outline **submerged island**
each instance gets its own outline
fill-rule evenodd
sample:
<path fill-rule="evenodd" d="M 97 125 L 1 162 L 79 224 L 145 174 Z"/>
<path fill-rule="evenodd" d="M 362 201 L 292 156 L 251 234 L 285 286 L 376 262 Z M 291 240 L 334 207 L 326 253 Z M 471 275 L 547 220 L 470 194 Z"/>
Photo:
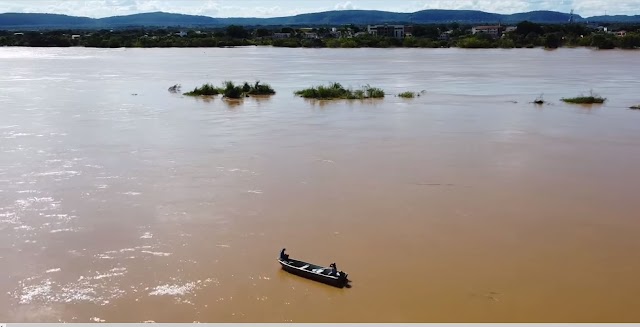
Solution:
<path fill-rule="evenodd" d="M 416 93 L 411 91 L 405 91 L 407 92 L 403 92 L 399 94 L 398 93 L 398 97 L 405 98 L 414 98 L 416 95 Z"/>
<path fill-rule="evenodd" d="M 323 85 L 300 90 L 296 91 L 295 94 L 304 98 L 313 99 L 329 100 L 340 99 L 359 99 L 380 98 L 384 98 L 385 92 L 381 89 L 367 85 L 358 90 L 354 90 L 350 88 L 346 88 L 339 83 L 332 83 L 326 86 Z"/>
<path fill-rule="evenodd" d="M 183 94 L 187 96 L 213 96 L 221 94 L 226 98 L 239 99 L 255 95 L 272 95 L 276 93 L 272 87 L 268 84 L 261 84 L 260 80 L 252 84 L 245 82 L 241 85 L 237 85 L 230 81 L 224 81 L 221 87 L 216 87 L 209 83 L 206 83 L 199 87 L 195 88 L 191 91 Z"/>
<path fill-rule="evenodd" d="M 607 98 L 604 98 L 591 92 L 590 91 L 590 95 L 586 96 L 582 95 L 576 97 L 568 98 L 562 98 L 561 100 L 566 103 L 577 104 L 601 104 L 605 102 Z"/>

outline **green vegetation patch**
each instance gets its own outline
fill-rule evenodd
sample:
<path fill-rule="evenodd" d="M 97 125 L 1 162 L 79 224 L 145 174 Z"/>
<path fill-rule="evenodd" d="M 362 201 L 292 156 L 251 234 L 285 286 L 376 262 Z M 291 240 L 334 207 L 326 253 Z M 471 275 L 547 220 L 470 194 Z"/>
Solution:
<path fill-rule="evenodd" d="M 296 91 L 295 94 L 304 98 L 319 99 L 327 100 L 336 99 L 358 99 L 381 98 L 385 97 L 385 92 L 381 89 L 367 85 L 357 90 L 343 87 L 340 83 L 331 83 L 331 84 L 324 86 L 323 85 Z"/>
<path fill-rule="evenodd" d="M 253 86 L 249 86 L 249 90 L 245 92 L 247 92 L 247 94 L 254 95 L 272 95 L 276 93 L 274 89 L 268 84 L 260 84 L 260 81 L 256 81 L 254 85 Z M 248 83 L 245 82 L 244 87 L 243 85 L 243 90 L 247 90 Z"/>
<path fill-rule="evenodd" d="M 238 85 L 235 85 L 233 82 L 229 81 L 225 81 L 223 84 L 224 86 L 221 93 L 222 93 L 224 97 L 234 99 L 238 99 L 242 98 L 246 96 L 246 92 L 244 92 L 243 87 Z"/>
<path fill-rule="evenodd" d="M 415 92 L 407 91 L 405 92 L 403 92 L 397 95 L 400 97 L 405 98 L 413 98 L 417 95 L 416 94 Z"/>
<path fill-rule="evenodd" d="M 237 85 L 231 81 L 225 81 L 222 85 L 222 87 L 216 87 L 208 83 L 204 84 L 200 87 L 197 87 L 192 91 L 183 94 L 190 96 L 212 96 L 220 94 L 227 98 L 238 99 L 246 97 L 250 95 L 272 95 L 276 93 L 272 87 L 268 84 L 260 84 L 260 81 L 257 81 L 252 85 L 245 81 L 242 85 Z"/>
<path fill-rule="evenodd" d="M 604 98 L 591 92 L 589 96 L 581 96 L 570 98 L 562 98 L 561 100 L 567 103 L 578 104 L 601 104 L 605 102 L 607 98 Z"/>
<path fill-rule="evenodd" d="M 212 96 L 217 95 L 221 93 L 221 89 L 214 86 L 212 84 L 206 83 L 199 87 L 194 88 L 192 91 L 184 93 L 184 95 L 191 96 Z"/>

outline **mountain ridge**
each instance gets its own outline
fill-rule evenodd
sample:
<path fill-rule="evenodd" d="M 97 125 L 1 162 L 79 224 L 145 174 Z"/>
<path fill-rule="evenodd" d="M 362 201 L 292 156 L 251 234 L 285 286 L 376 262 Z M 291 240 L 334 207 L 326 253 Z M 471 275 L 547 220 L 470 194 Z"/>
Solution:
<path fill-rule="evenodd" d="M 269 18 L 245 17 L 238 17 L 218 18 L 200 15 L 160 12 L 152 12 L 96 18 L 58 14 L 36 13 L 0 13 L 0 29 L 33 28 L 84 28 L 88 29 L 130 27 L 134 26 L 151 27 L 218 27 L 232 25 L 261 26 L 278 25 L 326 25 L 402 23 L 407 24 L 461 23 L 468 24 L 495 23 L 512 24 L 526 20 L 538 23 L 568 23 L 571 14 L 553 11 L 534 11 L 510 14 L 500 14 L 474 10 L 460 10 L 429 9 L 410 13 L 402 13 L 374 10 L 339 10 L 300 14 L 292 16 L 273 17 Z M 640 22 L 640 15 L 631 16 L 627 15 L 601 16 L 583 18 L 579 15 L 573 15 L 573 22 Z"/>

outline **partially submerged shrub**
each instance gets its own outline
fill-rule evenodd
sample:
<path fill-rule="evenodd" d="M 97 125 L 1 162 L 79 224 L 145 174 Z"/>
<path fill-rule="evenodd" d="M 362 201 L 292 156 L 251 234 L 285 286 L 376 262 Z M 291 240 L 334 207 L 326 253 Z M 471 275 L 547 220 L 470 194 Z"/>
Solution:
<path fill-rule="evenodd" d="M 397 95 L 400 97 L 405 98 L 414 98 L 416 95 L 416 93 L 411 91 L 405 91 L 407 92 L 403 92 Z"/>
<path fill-rule="evenodd" d="M 248 94 L 255 95 L 272 95 L 276 93 L 274 89 L 268 84 L 260 84 L 260 81 L 256 81 L 254 85 L 249 88 Z M 245 81 L 245 85 L 247 84 Z"/>
<path fill-rule="evenodd" d="M 562 98 L 561 100 L 567 103 L 578 104 L 601 104 L 605 102 L 606 98 L 601 97 L 598 95 L 593 93 L 593 91 L 590 91 L 590 95 L 586 96 L 582 95 L 577 97 L 571 98 Z"/>
<path fill-rule="evenodd" d="M 246 82 L 241 85 L 236 85 L 231 81 L 225 81 L 222 85 L 222 87 L 215 87 L 209 83 L 205 84 L 200 87 L 196 87 L 193 91 L 185 93 L 185 95 L 196 96 L 211 96 L 221 94 L 225 97 L 237 99 L 249 96 L 250 95 L 271 95 L 276 93 L 269 84 L 261 84 L 258 80 L 253 86 Z"/>
<path fill-rule="evenodd" d="M 365 91 L 367 95 L 368 98 L 384 98 L 385 94 L 385 93 L 382 89 L 373 87 L 371 87 L 368 85 L 366 86 L 365 87 Z"/>
<path fill-rule="evenodd" d="M 242 87 L 242 91 L 245 92 L 245 93 L 250 91 L 251 89 L 251 87 L 249 83 L 248 82 L 244 82 L 243 86 Z"/>
<path fill-rule="evenodd" d="M 545 100 L 543 98 L 543 94 L 542 94 L 536 98 L 533 102 L 533 103 L 541 105 L 545 103 Z"/>
<path fill-rule="evenodd" d="M 322 85 L 301 90 L 295 92 L 296 95 L 306 98 L 321 99 L 356 99 L 379 98 L 383 98 L 385 94 L 383 90 L 379 88 L 372 87 L 368 85 L 358 90 L 347 89 L 337 82 L 336 83 L 332 83 L 326 86 Z"/>
<path fill-rule="evenodd" d="M 215 87 L 211 84 L 207 83 L 200 86 L 202 87 L 197 87 L 193 90 L 184 94 L 184 95 L 193 96 L 210 96 L 217 95 L 221 93 L 221 89 Z"/>
<path fill-rule="evenodd" d="M 349 99 L 364 99 L 366 98 L 365 91 L 363 90 L 355 90 L 349 97 Z"/>
<path fill-rule="evenodd" d="M 631 108 L 629 109 L 640 110 L 640 104 L 633 106 L 629 107 Z"/>
<path fill-rule="evenodd" d="M 229 98 L 235 99 L 239 99 L 245 96 L 245 93 L 242 86 L 236 86 L 233 82 L 229 81 L 225 81 L 223 85 L 224 85 L 223 91 L 222 92 L 224 97 Z"/>
<path fill-rule="evenodd" d="M 168 88 L 168 91 L 172 93 L 177 93 L 181 90 L 181 86 L 180 84 L 176 84 Z"/>

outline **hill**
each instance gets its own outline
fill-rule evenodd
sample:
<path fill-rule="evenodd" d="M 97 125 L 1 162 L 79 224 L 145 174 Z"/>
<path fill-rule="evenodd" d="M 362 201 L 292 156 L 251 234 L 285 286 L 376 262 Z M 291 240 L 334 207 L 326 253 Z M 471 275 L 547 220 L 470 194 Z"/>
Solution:
<path fill-rule="evenodd" d="M 600 22 L 621 23 L 636 23 L 640 22 L 640 15 L 631 16 L 623 15 L 616 15 L 612 16 L 600 16 L 590 17 L 589 20 L 594 21 Z"/>
<path fill-rule="evenodd" d="M 529 21 L 539 23 L 565 23 L 569 22 L 570 18 L 570 14 L 551 11 L 531 11 L 533 12 L 520 13 L 509 15 L 505 17 L 508 22 L 516 23 L 524 21 Z M 578 15 L 574 15 L 574 21 L 578 22 L 586 20 Z"/>
<path fill-rule="evenodd" d="M 140 26 L 202 26 L 221 25 L 218 19 L 210 17 L 160 12 L 153 12 L 149 13 L 144 13 L 121 16 L 114 16 L 94 20 L 99 25 L 110 27 L 116 27 L 133 25 Z"/>
<path fill-rule="evenodd" d="M 31 13 L 8 13 L 0 14 L 0 29 L 40 29 L 73 28 L 115 28 L 133 26 L 158 27 L 181 26 L 179 27 L 227 26 L 232 24 L 249 26 L 266 25 L 324 25 L 406 23 L 418 24 L 441 23 L 450 23 L 454 22 L 471 24 L 492 23 L 499 23 L 511 24 L 526 20 L 538 23 L 565 23 L 569 21 L 569 14 L 551 11 L 536 11 L 506 15 L 470 10 L 425 10 L 412 13 L 399 13 L 370 10 L 342 10 L 302 14 L 286 17 L 264 18 L 220 18 L 160 12 L 155 12 L 102 18 L 96 19 L 92 18 L 53 14 Z M 610 22 L 640 22 L 640 16 L 601 16 L 586 18 L 575 15 L 573 21 Z"/>
<path fill-rule="evenodd" d="M 37 26 L 60 27 L 78 26 L 91 25 L 95 25 L 95 19 L 90 18 L 55 14 L 31 13 L 4 13 L 0 15 L 0 27 L 25 26 Z"/>

